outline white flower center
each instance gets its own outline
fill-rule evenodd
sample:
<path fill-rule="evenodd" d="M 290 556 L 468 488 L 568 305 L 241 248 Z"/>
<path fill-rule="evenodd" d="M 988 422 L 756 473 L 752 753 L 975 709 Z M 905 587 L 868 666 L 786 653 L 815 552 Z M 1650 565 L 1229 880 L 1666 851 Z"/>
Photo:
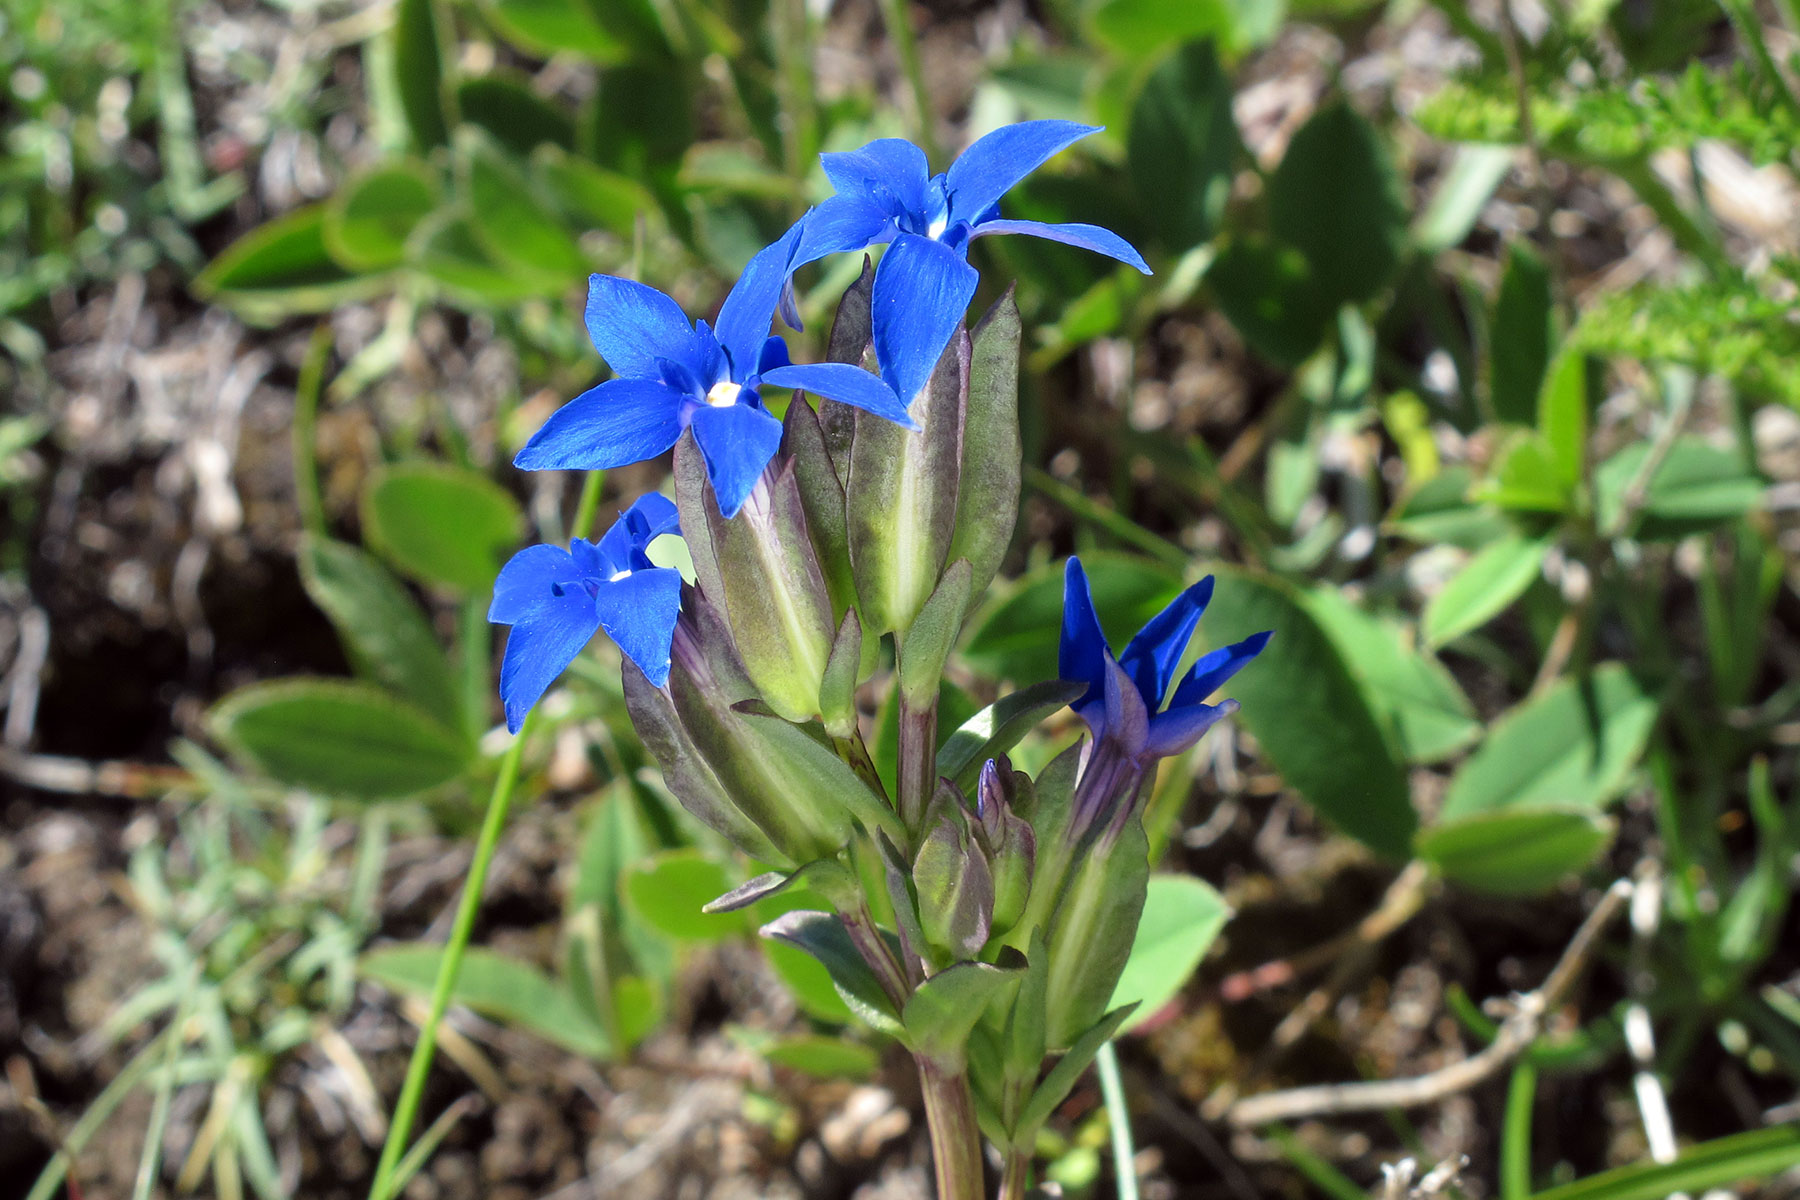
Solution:
<path fill-rule="evenodd" d="M 720 408 L 733 406 L 736 402 L 742 389 L 740 385 L 724 379 L 713 385 L 704 399 L 708 405 Z"/>
<path fill-rule="evenodd" d="M 947 212 L 937 217 L 928 225 L 928 236 L 933 240 L 940 240 L 948 225 L 948 216 Z"/>
<path fill-rule="evenodd" d="M 629 577 L 634 573 L 629 569 L 624 569 L 614 573 L 608 579 L 608 583 L 617 582 Z"/>

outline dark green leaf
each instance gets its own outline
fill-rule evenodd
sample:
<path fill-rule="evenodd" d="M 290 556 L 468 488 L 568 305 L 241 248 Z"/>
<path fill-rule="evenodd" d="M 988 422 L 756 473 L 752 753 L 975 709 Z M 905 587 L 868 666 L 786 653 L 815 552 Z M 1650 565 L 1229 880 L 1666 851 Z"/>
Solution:
<path fill-rule="evenodd" d="M 483 137 L 459 135 L 457 140 L 459 181 L 471 215 L 471 227 L 477 240 L 494 261 L 540 277 L 545 285 L 560 290 L 585 275 L 588 263 L 571 233 L 551 210 L 534 195 L 526 176 Z"/>
<path fill-rule="evenodd" d="M 1061 625 L 1064 567 L 1059 562 L 1029 573 L 1001 602 L 979 615 L 964 649 L 962 660 L 993 678 L 1028 684 L 1056 677 L 1059 632 Z M 1126 639 L 1159 611 L 1182 589 L 1181 574 L 1159 563 L 1126 554 L 1102 551 L 1082 555 L 1100 621 L 1112 644 L 1122 649 Z"/>
<path fill-rule="evenodd" d="M 902 1030 L 899 1018 L 872 971 L 855 948 L 840 919 L 831 913 L 795 910 L 762 927 L 761 935 L 801 950 L 815 958 L 824 966 L 845 1002 L 858 1017 L 877 1031 L 900 1037 Z"/>
<path fill-rule="evenodd" d="M 959 727 L 937 751 L 936 768 L 940 776 L 949 778 L 964 792 L 972 788 L 985 761 L 1010 750 L 1042 720 L 1080 696 L 1085 690 L 1085 684 L 1048 680 L 1009 694 L 979 712 Z"/>
<path fill-rule="evenodd" d="M 1415 843 L 1418 855 L 1438 869 L 1447 879 L 1473 890 L 1502 895 L 1533 895 L 1553 888 L 1569 875 L 1590 866 L 1613 837 L 1613 821 L 1584 809 L 1532 807 L 1477 813 L 1440 823 L 1420 832 Z"/>
<path fill-rule="evenodd" d="M 1300 594 L 1275 579 L 1236 568 L 1219 568 L 1214 597 L 1197 636 L 1208 649 L 1228 644 L 1265 629 L 1274 631 L 1268 647 L 1223 690 L 1241 702 L 1239 717 L 1288 784 L 1337 827 L 1388 858 L 1403 859 L 1409 855 L 1416 820 L 1405 770 L 1388 732 L 1328 635 L 1308 610 Z"/>
<path fill-rule="evenodd" d="M 382 287 L 381 280 L 362 277 L 345 269 L 332 255 L 325 238 L 326 205 L 320 204 L 298 209 L 252 230 L 227 247 L 194 281 L 193 289 L 202 299 L 215 299 L 260 320 L 296 313 L 323 312 Z"/>
<path fill-rule="evenodd" d="M 952 1071 L 960 1067 L 969 1034 L 985 1013 L 989 1003 L 1023 968 L 967 961 L 957 963 L 925 980 L 906 1002 L 902 1018 L 909 1042 L 916 1051 Z"/>
<path fill-rule="evenodd" d="M 1509 247 L 1505 270 L 1490 322 L 1490 400 L 1496 420 L 1524 426 L 1537 424 L 1538 398 L 1550 357 L 1553 334 L 1553 301 L 1548 268 L 1526 243 L 1516 240 Z"/>
<path fill-rule="evenodd" d="M 479 946 L 464 950 L 451 1001 L 532 1033 L 575 1053 L 599 1060 L 609 1057 L 613 1050 L 604 1032 L 587 1017 L 568 990 L 536 968 Z M 432 994 L 444 951 L 441 946 L 415 943 L 383 947 L 366 953 L 359 961 L 359 973 L 395 991 L 423 1000 Z"/>
<path fill-rule="evenodd" d="M 500 74 L 491 74 L 461 81 L 456 88 L 457 103 L 463 120 L 484 130 L 504 149 L 521 159 L 528 158 L 539 145 L 552 145 L 567 151 L 574 149 L 576 135 L 574 119 L 565 109 L 540 97 L 524 78 Z"/>
<path fill-rule="evenodd" d="M 605 29 L 597 18 L 596 7 L 587 0 L 483 0 L 482 10 L 508 41 L 544 56 L 566 51 L 597 62 L 611 62 L 623 56 L 628 48 Z"/>
<path fill-rule="evenodd" d="M 382 554 L 415 579 L 478 595 L 490 589 L 502 562 L 517 542 L 522 512 L 511 495 L 481 473 L 444 463 L 419 461 L 379 467 L 366 484 L 360 512 L 367 534 Z"/>
<path fill-rule="evenodd" d="M 1512 527 L 1503 515 L 1470 499 L 1470 492 L 1475 485 L 1473 471 L 1469 466 L 1459 465 L 1446 468 L 1423 482 L 1404 497 L 1385 524 L 1392 532 L 1424 545 L 1447 544 L 1475 551 L 1508 534 Z"/>
<path fill-rule="evenodd" d="M 1210 40 L 1189 42 L 1157 68 L 1146 81 L 1133 110 L 1129 130 L 1127 159 L 1140 210 L 1149 216 L 1166 248 L 1177 254 L 1212 238 L 1230 190 L 1233 164 L 1241 145 L 1232 113 L 1232 91 Z M 1177 0 L 1176 7 L 1195 14 L 1208 6 L 1191 0 Z M 1117 0 L 1099 16 L 1121 10 Z"/>
<path fill-rule="evenodd" d="M 1753 510 L 1763 502 L 1764 483 L 1737 455 L 1689 434 L 1678 438 L 1648 480 L 1642 479 L 1651 445 L 1638 441 L 1619 451 L 1598 468 L 1595 478 L 1597 517 L 1602 530 L 1619 529 L 1628 502 L 1639 513 L 1634 527 L 1619 530 L 1646 539 L 1679 537 L 1713 528 Z"/>
<path fill-rule="evenodd" d="M 374 686 L 337 680 L 296 678 L 244 687 L 223 699 L 208 716 L 212 734 L 278 782 L 324 794 L 359 799 L 379 799 L 420 793 L 458 776 L 473 754 L 466 741 L 411 705 Z"/>
<path fill-rule="evenodd" d="M 881 1058 L 875 1049 L 865 1044 L 835 1037 L 812 1034 L 801 1034 L 784 1038 L 761 1050 L 764 1059 L 773 1065 L 797 1070 L 821 1079 L 865 1080 L 873 1077 L 879 1068 Z"/>
<path fill-rule="evenodd" d="M 1058 1060 L 1032 1094 L 1013 1130 L 1015 1134 L 1032 1135 L 1067 1096 L 1104 1044 L 1109 1041 L 1135 1010 L 1128 1006 L 1113 1010 L 1080 1036 Z"/>
<path fill-rule="evenodd" d="M 1304 257 L 1297 250 L 1255 235 L 1233 237 L 1208 270 L 1205 281 L 1226 316 L 1255 351 L 1276 364 L 1295 368 L 1321 345 L 1332 310 Z"/>
<path fill-rule="evenodd" d="M 1368 299 L 1381 290 L 1398 264 L 1405 234 L 1406 211 L 1396 171 L 1374 128 L 1341 100 L 1318 111 L 1295 134 L 1269 184 L 1269 214 L 1272 233 L 1304 254 L 1327 308 Z"/>
<path fill-rule="evenodd" d="M 1503 717 L 1477 752 L 1462 766 L 1452 781 L 1439 817 L 1441 822 L 1479 812 L 1526 807 L 1563 806 L 1598 809 L 1620 792 L 1641 754 L 1658 716 L 1658 700 L 1644 692 L 1624 666 L 1609 662 L 1585 678 L 1565 678 L 1536 699 L 1527 701 Z"/>
<path fill-rule="evenodd" d="M 1677 1193 L 1700 1193 L 1745 1181 L 1770 1179 L 1800 1163 L 1800 1126 L 1789 1125 L 1728 1136 L 1689 1147 L 1671 1163 L 1640 1162 L 1536 1193 L 1531 1200 L 1656 1200 Z"/>
<path fill-rule="evenodd" d="M 372 557 L 356 547 L 307 534 L 303 536 L 298 556 L 300 572 L 310 598 L 329 616 L 359 673 L 407 698 L 451 729 L 462 724 L 457 684 L 448 661 L 424 614 L 395 578 Z"/>
<path fill-rule="evenodd" d="M 473 306 L 507 306 L 531 298 L 561 290 L 561 285 L 536 272 L 520 271 L 495 259 L 478 238 L 470 219 L 443 211 L 420 224 L 409 244 L 409 258 L 429 277 Z"/>
<path fill-rule="evenodd" d="M 426 151 L 448 143 L 449 125 L 445 112 L 444 68 L 446 36 L 444 28 L 445 19 L 435 0 L 399 0 L 393 30 L 396 91 L 416 148 Z"/>
<path fill-rule="evenodd" d="M 385 164 L 348 182 L 328 203 L 323 235 L 330 251 L 341 263 L 355 271 L 379 271 L 398 265 L 405 259 L 407 240 L 420 222 L 438 207 L 440 200 L 437 179 L 421 164 L 403 161 Z"/>

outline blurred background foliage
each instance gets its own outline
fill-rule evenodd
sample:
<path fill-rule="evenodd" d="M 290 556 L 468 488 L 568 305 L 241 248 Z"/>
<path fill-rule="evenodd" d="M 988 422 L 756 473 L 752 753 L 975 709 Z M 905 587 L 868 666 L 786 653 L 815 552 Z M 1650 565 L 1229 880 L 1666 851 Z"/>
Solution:
<path fill-rule="evenodd" d="M 953 725 L 1009 687 L 1052 677 L 1063 555 L 1081 550 L 1104 624 L 1119 639 L 1200 574 L 1217 575 L 1210 644 L 1273 628 L 1274 643 L 1240 683 L 1237 729 L 1164 766 L 1148 819 L 1160 878 L 1127 982 L 1152 1004 L 1124 1048 L 1148 1180 L 1160 1195 L 1362 1193 L 1399 1156 L 1470 1161 L 1466 1194 L 1645 1196 L 1771 1177 L 1800 1158 L 1784 1133 L 1800 1078 L 1796 639 L 1800 477 L 1797 14 L 1786 0 L 1575 0 L 1428 4 L 1410 0 L 1041 0 L 1040 4 L 813 0 L 16 0 L 0 14 L 0 388 L 0 622 L 9 896 L 23 905 L 6 1050 L 18 1149 L 0 1153 L 53 1194 L 74 1151 L 86 1177 L 230 1196 L 360 1195 L 479 807 L 499 760 L 486 597 L 498 565 L 526 538 L 560 540 L 664 478 L 665 463 L 577 481 L 505 465 L 540 421 L 599 374 L 580 319 L 589 271 L 641 277 L 705 314 L 752 253 L 828 192 L 817 153 L 908 135 L 937 162 L 998 124 L 1048 116 L 1106 125 L 1006 199 L 1012 216 L 1105 224 L 1142 247 L 1155 276 L 1029 238 L 978 242 L 987 288 L 1015 279 L 1027 335 L 1027 505 L 1000 585 L 971 622 L 941 708 Z M 846 1195 L 910 1153 L 894 1131 L 820 1175 L 804 1153 L 842 1079 L 893 1082 L 816 964 L 751 935 L 804 894 L 713 917 L 697 907 L 754 872 L 673 805 L 625 719 L 611 647 L 598 647 L 550 698 L 526 754 L 529 809 L 483 946 L 466 963 L 416 1186 L 460 1196 L 449 1167 L 519 1138 L 516 1094 L 546 1089 L 545 1043 L 614 1081 L 576 1146 L 482 1176 L 533 1195 L 634 1153 L 633 1104 L 678 1103 L 632 1069 L 738 1072 L 748 1163 L 640 1163 L 617 1195 L 738 1174 L 775 1194 Z M 1535 989 L 1602 885 L 1635 879 L 1632 924 L 1604 931 L 1586 992 L 1490 1079 L 1425 1109 L 1229 1131 L 1241 1096 L 1283 1083 L 1425 1074 L 1498 1036 L 1474 996 Z M 1078 1092 L 1042 1149 L 1069 1195 L 1113 1187 L 1095 1096 Z M 815 352 L 854 261 L 803 272 L 797 357 Z M 894 755 L 891 697 L 869 695 L 878 759 Z M 1067 722 L 1017 751 L 1034 768 L 1076 736 Z M 112 995 L 99 1014 L 69 1001 L 83 986 Z"/>

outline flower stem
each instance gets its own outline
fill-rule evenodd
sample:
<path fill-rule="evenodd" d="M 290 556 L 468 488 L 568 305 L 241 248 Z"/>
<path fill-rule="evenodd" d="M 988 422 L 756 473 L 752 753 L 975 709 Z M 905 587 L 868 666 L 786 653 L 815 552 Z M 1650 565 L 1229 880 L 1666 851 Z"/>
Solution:
<path fill-rule="evenodd" d="M 938 159 L 938 146 L 935 134 L 935 123 L 930 94 L 925 82 L 916 40 L 907 9 L 907 0 L 879 0 L 882 17 L 903 74 L 907 81 L 916 108 L 918 141 L 929 160 L 935 163 Z"/>
<path fill-rule="evenodd" d="M 1095 1063 L 1108 1116 L 1114 1160 L 1118 1200 L 1138 1200 L 1139 1194 L 1135 1163 L 1135 1149 L 1128 1108 L 1114 1045 L 1109 1040 L 1096 1055 Z"/>
<path fill-rule="evenodd" d="M 936 786 L 937 701 L 935 693 L 929 703 L 919 708 L 909 705 L 902 690 L 897 697 L 900 705 L 898 725 L 898 784 L 899 816 L 909 835 L 915 838 L 920 836 L 925 814 Z"/>
<path fill-rule="evenodd" d="M 1032 1158 L 1028 1150 L 1015 1145 L 1007 1151 L 998 1200 L 1025 1200 L 1028 1194 L 1030 1169 Z"/>
<path fill-rule="evenodd" d="M 504 825 L 520 770 L 523 749 L 532 730 L 536 709 L 528 715 L 501 763 L 490 798 L 464 888 L 434 984 L 428 1018 L 420 1030 L 369 1195 L 370 1200 L 389 1200 L 395 1187 L 396 1170 L 417 1115 L 427 1077 L 435 1054 L 438 1028 L 447 1010 L 465 949 L 469 941 L 487 875 Z"/>
<path fill-rule="evenodd" d="M 967 1076 L 964 1072 L 948 1073 L 937 1063 L 922 1055 L 915 1058 L 919 1072 L 933 1156 L 937 1200 L 983 1200 L 985 1183 L 981 1138 Z"/>

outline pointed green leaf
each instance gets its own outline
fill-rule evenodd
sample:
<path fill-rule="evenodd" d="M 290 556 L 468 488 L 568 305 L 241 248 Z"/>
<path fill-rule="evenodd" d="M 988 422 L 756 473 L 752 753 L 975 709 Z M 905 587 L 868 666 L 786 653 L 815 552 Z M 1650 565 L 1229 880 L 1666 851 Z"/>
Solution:
<path fill-rule="evenodd" d="M 945 570 L 937 586 L 906 630 L 900 645 L 900 688 L 910 704 L 921 708 L 935 696 L 940 678 L 968 610 L 972 572 L 968 560 L 958 559 Z"/>
<path fill-rule="evenodd" d="M 1448 880 L 1473 890 L 1499 895 L 1520 896 L 1542 893 L 1558 885 L 1563 879 L 1590 866 L 1611 841 L 1615 825 L 1610 819 L 1583 808 L 1525 807 L 1475 813 L 1441 822 L 1420 832 L 1415 843 L 1419 856 L 1437 868 Z"/>
<path fill-rule="evenodd" d="M 1427 604 L 1423 618 L 1423 629 L 1429 645 L 1440 646 L 1487 623 L 1511 605 L 1538 577 L 1550 544 L 1545 540 L 1513 535 L 1493 543 L 1475 555 Z"/>
<path fill-rule="evenodd" d="M 1222 215 L 1241 143 L 1232 112 L 1232 90 L 1210 39 L 1189 42 L 1150 73 L 1132 111 L 1127 144 L 1127 161 L 1140 209 L 1151 217 L 1166 248 L 1177 255 L 1210 239 Z M 1198 11 L 1204 4 L 1178 5 Z"/>
<path fill-rule="evenodd" d="M 476 135 L 470 126 L 457 135 L 458 187 L 466 201 L 475 237 L 493 261 L 535 276 L 551 287 L 567 287 L 583 276 L 589 265 L 570 231 L 536 195 L 524 173 L 507 160 L 488 138 Z"/>
<path fill-rule="evenodd" d="M 1085 684 L 1049 680 L 1007 695 L 983 709 L 954 732 L 939 749 L 935 766 L 939 775 L 948 778 L 965 791 L 973 787 L 982 765 L 988 759 L 1009 751 L 1041 721 L 1077 698 L 1085 691 Z"/>
<path fill-rule="evenodd" d="M 901 1018 L 913 1049 L 951 1072 L 961 1068 L 963 1049 L 974 1026 L 983 1017 L 990 1001 L 1023 970 L 1021 966 L 1008 967 L 978 962 L 959 962 L 925 980 L 907 1001 Z"/>
<path fill-rule="evenodd" d="M 1509 244 L 1505 269 L 1489 325 L 1490 367 L 1489 394 L 1495 420 L 1530 427 L 1537 422 L 1539 391 L 1543 384 L 1554 338 L 1553 309 L 1549 270 L 1523 240 Z"/>
<path fill-rule="evenodd" d="M 1328 307 L 1370 299 L 1383 287 L 1396 269 L 1404 241 L 1407 213 L 1397 173 L 1376 129 L 1340 100 L 1321 108 L 1296 132 L 1269 183 L 1269 217 L 1272 233 L 1304 254 Z"/>
<path fill-rule="evenodd" d="M 1068 1095 L 1100 1050 L 1134 1012 L 1134 1006 L 1127 1005 L 1111 1011 L 1074 1041 L 1035 1089 L 1012 1130 L 1016 1137 L 1032 1135 Z"/>
<path fill-rule="evenodd" d="M 600 1060 L 612 1056 L 612 1047 L 603 1031 L 590 1021 L 566 989 L 534 967 L 478 945 L 464 951 L 451 1001 L 532 1033 L 577 1054 Z M 413 943 L 383 947 L 366 953 L 358 962 L 359 973 L 393 990 L 420 999 L 431 996 L 444 952 L 442 946 Z"/>
<path fill-rule="evenodd" d="M 829 912 L 797 911 L 785 914 L 761 928 L 761 935 L 802 950 L 824 966 L 843 1000 L 858 1017 L 877 1031 L 896 1037 L 904 1036 L 901 1021 L 872 971 L 859 953 L 839 918 Z"/>
<path fill-rule="evenodd" d="M 445 112 L 444 70 L 446 55 L 445 19 L 435 0 L 399 0 L 395 17 L 392 60 L 398 97 L 416 148 L 426 151 L 448 143 L 449 125 Z"/>
<path fill-rule="evenodd" d="M 291 314 L 323 312 L 362 296 L 371 295 L 385 286 L 382 280 L 353 273 L 334 259 L 325 237 L 326 204 L 303 207 L 262 225 L 234 241 L 196 277 L 192 288 L 199 297 L 217 301 L 252 319 L 266 322 Z"/>
<path fill-rule="evenodd" d="M 443 650 L 421 610 L 395 578 L 365 552 L 356 547 L 308 534 L 303 536 L 297 557 L 302 579 L 310 597 L 331 619 L 357 672 L 402 695 L 449 728 L 461 727 L 458 685 Z"/>
<path fill-rule="evenodd" d="M 378 271 L 399 265 L 405 258 L 408 239 L 417 225 L 440 206 L 441 198 L 437 178 L 421 163 L 404 160 L 383 164 L 350 180 L 328 202 L 323 229 L 324 240 L 332 256 L 355 271 Z"/>
<path fill-rule="evenodd" d="M 574 119 L 565 109 L 539 96 L 524 76 L 496 72 L 460 81 L 456 88 L 457 105 L 463 121 L 484 130 L 501 146 L 520 159 L 526 159 L 540 145 L 554 145 L 566 151 L 574 150 L 576 134 Z"/>

